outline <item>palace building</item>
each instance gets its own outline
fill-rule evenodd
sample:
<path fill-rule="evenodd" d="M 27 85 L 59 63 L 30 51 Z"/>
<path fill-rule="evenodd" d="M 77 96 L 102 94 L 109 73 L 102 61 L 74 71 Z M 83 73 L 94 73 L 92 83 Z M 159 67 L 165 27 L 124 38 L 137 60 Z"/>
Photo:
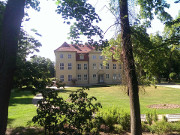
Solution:
<path fill-rule="evenodd" d="M 67 85 L 73 85 L 72 79 L 73 80 L 75 80 L 77 85 L 99 84 L 103 83 L 108 84 L 119 84 L 121 81 L 120 70 L 121 72 L 121 66 L 117 61 L 112 58 L 110 61 L 109 59 L 104 67 L 103 62 L 106 58 L 102 56 L 101 51 L 97 50 L 92 46 L 88 45 L 77 45 L 67 44 L 65 41 L 61 46 L 54 51 L 55 53 L 56 62 L 55 66 L 56 74 L 56 78 L 63 82 Z"/>

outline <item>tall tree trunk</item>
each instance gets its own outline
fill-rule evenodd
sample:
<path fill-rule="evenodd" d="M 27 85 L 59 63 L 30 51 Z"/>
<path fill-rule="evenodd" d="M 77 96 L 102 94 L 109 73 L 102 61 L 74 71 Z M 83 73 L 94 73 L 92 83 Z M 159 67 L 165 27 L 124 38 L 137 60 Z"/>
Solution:
<path fill-rule="evenodd" d="M 128 12 L 128 4 L 127 0 L 119 0 L 120 10 L 121 29 L 121 36 L 123 51 L 123 60 L 124 62 L 126 75 L 128 88 L 129 90 L 130 105 L 131 113 L 131 134 L 134 135 L 140 135 L 142 134 L 141 125 L 140 112 L 139 95 L 138 83 L 135 70 L 134 60 L 132 50 L 131 34 L 130 30 Z"/>
<path fill-rule="evenodd" d="M 22 20 L 22 19 L 24 15 L 24 10 L 25 0 L 8 0 L 4 14 L 2 29 L 2 36 L 0 44 L 0 135 L 4 135 L 6 131 L 7 122 L 8 116 L 8 107 L 10 96 L 12 85 L 13 75 L 15 68 L 16 62 L 16 58 L 18 43 L 18 37 Z"/>

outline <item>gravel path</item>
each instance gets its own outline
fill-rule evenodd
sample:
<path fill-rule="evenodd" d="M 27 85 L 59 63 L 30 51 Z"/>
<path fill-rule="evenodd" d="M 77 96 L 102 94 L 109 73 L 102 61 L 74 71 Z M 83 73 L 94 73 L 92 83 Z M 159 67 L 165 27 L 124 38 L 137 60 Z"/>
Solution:
<path fill-rule="evenodd" d="M 180 89 L 180 85 L 167 84 L 157 84 L 159 85 L 155 85 L 158 86 L 167 87 Z"/>

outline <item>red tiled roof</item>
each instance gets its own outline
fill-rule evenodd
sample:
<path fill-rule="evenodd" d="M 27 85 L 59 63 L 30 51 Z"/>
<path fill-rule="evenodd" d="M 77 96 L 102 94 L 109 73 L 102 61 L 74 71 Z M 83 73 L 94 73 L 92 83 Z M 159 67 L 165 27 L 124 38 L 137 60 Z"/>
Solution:
<path fill-rule="evenodd" d="M 88 45 L 77 45 L 67 44 L 65 41 L 60 47 L 55 50 L 56 51 L 74 51 L 78 53 L 87 53 L 94 49 L 96 49 L 92 46 Z"/>

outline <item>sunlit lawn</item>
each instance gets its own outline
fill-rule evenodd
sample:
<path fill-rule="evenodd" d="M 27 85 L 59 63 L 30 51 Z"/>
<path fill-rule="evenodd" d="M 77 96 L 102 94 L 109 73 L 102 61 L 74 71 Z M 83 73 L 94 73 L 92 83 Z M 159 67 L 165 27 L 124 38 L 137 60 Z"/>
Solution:
<path fill-rule="evenodd" d="M 30 92 L 24 91 L 22 92 L 13 92 L 12 95 L 9 110 L 9 122 L 8 127 L 11 127 L 26 126 L 26 123 L 32 119 L 32 118 L 36 113 L 36 107 L 32 104 L 32 100 L 33 96 Z M 112 86 L 108 87 L 93 87 L 88 91 L 89 95 L 90 96 L 94 96 L 98 99 L 97 101 L 101 103 L 103 107 L 102 110 L 105 110 L 113 108 L 119 108 L 125 111 L 129 112 L 129 98 L 126 93 L 124 87 L 118 86 Z M 144 114 L 148 112 L 154 111 L 154 109 L 150 109 L 146 107 L 149 105 L 154 104 L 180 104 L 180 89 L 168 88 L 163 87 L 159 87 L 155 89 L 154 87 L 146 87 L 144 91 L 141 87 L 140 92 L 141 113 Z M 81 87 L 69 87 L 64 90 L 61 90 L 61 92 L 59 95 L 64 97 L 64 99 L 67 99 L 68 95 L 72 92 L 80 88 Z M 180 109 L 157 109 L 156 111 L 158 114 L 179 113 L 180 113 Z"/>

